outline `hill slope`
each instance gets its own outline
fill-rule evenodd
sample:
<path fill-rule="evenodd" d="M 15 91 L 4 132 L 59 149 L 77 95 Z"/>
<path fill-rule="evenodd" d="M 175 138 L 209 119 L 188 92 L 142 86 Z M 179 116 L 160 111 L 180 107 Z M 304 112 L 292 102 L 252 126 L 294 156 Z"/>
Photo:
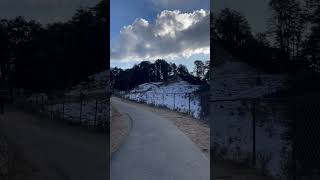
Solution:
<path fill-rule="evenodd" d="M 126 98 L 139 102 L 143 102 L 145 103 L 168 108 L 180 112 L 192 114 L 191 115 L 196 118 L 200 118 L 201 112 L 200 97 L 197 92 L 201 86 L 197 85 L 193 85 L 185 81 L 175 81 L 177 82 L 165 83 L 159 82 L 142 84 L 135 88 L 125 95 Z"/>

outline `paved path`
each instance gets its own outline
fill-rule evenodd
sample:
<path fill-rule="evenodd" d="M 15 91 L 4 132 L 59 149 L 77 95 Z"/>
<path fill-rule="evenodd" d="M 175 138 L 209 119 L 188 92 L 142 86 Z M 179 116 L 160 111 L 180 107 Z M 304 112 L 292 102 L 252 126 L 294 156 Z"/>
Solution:
<path fill-rule="evenodd" d="M 96 133 L 85 130 L 78 127 L 69 126 L 61 122 L 56 122 L 41 118 L 36 117 L 27 113 L 17 111 L 11 108 L 6 110 L 5 115 L 0 115 L 0 121 L 1 133 L 4 133 L 8 139 L 18 152 L 21 153 L 24 159 L 36 167 L 37 171 L 27 175 L 29 176 L 17 179 L 43 180 L 41 179 L 56 180 L 106 180 L 108 169 L 107 164 L 109 155 L 107 149 L 107 136 L 102 133 Z"/>
<path fill-rule="evenodd" d="M 190 139 L 179 130 L 168 120 L 152 112 L 147 111 L 140 106 L 135 105 L 121 101 L 119 98 L 112 98 L 111 101 L 120 112 L 128 114 L 132 120 L 132 128 L 128 137 L 120 148 L 114 155 L 111 161 L 111 180 L 210 180 L 209 169 L 209 160 L 193 143 Z"/>

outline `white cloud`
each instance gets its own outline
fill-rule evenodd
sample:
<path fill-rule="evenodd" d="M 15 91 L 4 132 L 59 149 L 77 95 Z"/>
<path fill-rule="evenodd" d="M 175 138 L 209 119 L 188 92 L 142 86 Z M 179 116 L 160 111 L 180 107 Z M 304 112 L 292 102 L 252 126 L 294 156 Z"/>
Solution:
<path fill-rule="evenodd" d="M 189 57 L 195 54 L 204 54 L 208 55 L 210 50 L 210 33 L 209 23 L 210 25 L 209 11 L 203 10 L 197 10 L 191 13 L 183 13 L 177 10 L 173 11 L 164 10 L 158 15 L 154 23 L 151 23 L 144 19 L 137 19 L 130 25 L 123 27 L 118 38 L 113 45 L 111 52 L 111 59 L 119 60 L 138 59 L 154 59 L 161 58 L 172 59 L 178 57 Z"/>

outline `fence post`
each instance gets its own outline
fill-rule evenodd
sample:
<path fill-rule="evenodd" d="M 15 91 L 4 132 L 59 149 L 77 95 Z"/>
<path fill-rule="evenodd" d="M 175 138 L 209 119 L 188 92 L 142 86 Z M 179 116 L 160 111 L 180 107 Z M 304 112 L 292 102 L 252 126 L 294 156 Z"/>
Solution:
<path fill-rule="evenodd" d="M 96 99 L 95 113 L 95 117 L 94 119 L 95 121 L 94 123 L 96 126 L 97 122 L 97 114 L 98 104 L 98 100 Z"/>
<path fill-rule="evenodd" d="M 146 91 L 146 104 L 148 104 L 148 95 Z"/>
<path fill-rule="evenodd" d="M 255 112 L 256 100 L 252 100 L 252 105 L 251 109 L 252 117 L 252 165 L 255 166 L 256 164 L 256 116 Z"/>
<path fill-rule="evenodd" d="M 191 93 L 189 93 L 189 115 L 191 115 L 190 100 L 191 102 Z"/>
<path fill-rule="evenodd" d="M 162 97 L 163 103 L 162 104 L 164 107 L 164 94 L 163 92 Z"/>
<path fill-rule="evenodd" d="M 174 97 L 174 103 L 173 108 L 175 111 L 175 93 L 173 93 Z"/>

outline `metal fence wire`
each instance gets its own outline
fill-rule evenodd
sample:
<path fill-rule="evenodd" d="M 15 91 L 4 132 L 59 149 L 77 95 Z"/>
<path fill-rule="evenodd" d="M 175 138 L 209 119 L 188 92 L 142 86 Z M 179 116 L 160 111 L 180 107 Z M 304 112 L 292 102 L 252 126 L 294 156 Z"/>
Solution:
<path fill-rule="evenodd" d="M 209 91 L 203 92 L 198 92 L 176 93 L 162 93 L 160 92 L 156 93 L 149 91 L 134 91 L 132 92 L 114 92 L 115 95 L 125 99 L 147 104 L 155 106 L 162 107 L 188 114 L 189 115 L 195 117 L 203 118 L 208 116 L 209 112 L 209 101 L 210 93 Z"/>
<path fill-rule="evenodd" d="M 226 159 L 240 162 L 258 169 L 263 173 L 281 179 L 292 180 L 319 179 L 320 161 L 320 104 L 319 106 L 320 96 L 309 95 L 301 97 L 246 98 L 230 99 L 211 99 L 211 129 L 213 138 L 211 140 L 212 155 L 217 159 Z"/>
<path fill-rule="evenodd" d="M 44 114 L 51 119 L 60 120 L 69 123 L 69 124 L 85 126 L 89 128 L 95 128 L 108 130 L 109 126 L 110 117 L 109 112 L 109 99 L 106 95 L 96 96 L 86 95 L 81 93 L 77 95 L 67 96 L 60 93 L 55 94 L 51 93 L 49 96 L 42 94 L 28 95 L 29 98 L 20 98 L 19 105 L 35 113 L 39 113 Z"/>

